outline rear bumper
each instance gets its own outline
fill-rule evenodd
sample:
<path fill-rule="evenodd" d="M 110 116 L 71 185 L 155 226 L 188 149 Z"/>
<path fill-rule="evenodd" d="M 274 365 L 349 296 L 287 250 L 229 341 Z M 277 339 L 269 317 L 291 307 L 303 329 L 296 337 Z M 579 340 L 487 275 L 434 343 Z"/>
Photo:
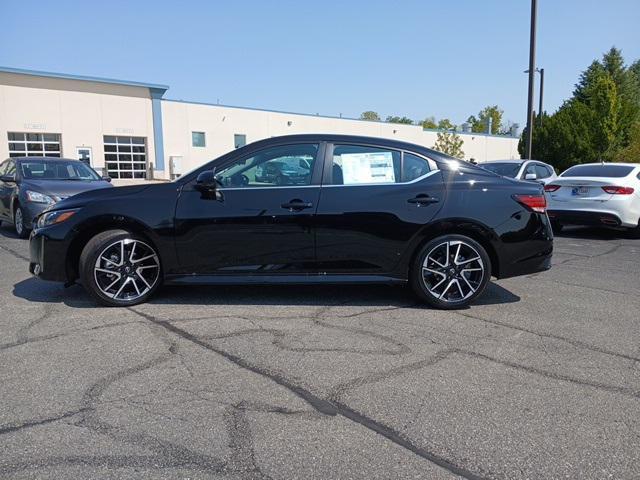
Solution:
<path fill-rule="evenodd" d="M 43 231 L 34 230 L 31 235 L 30 240 L 30 255 L 29 272 L 39 278 L 45 280 L 61 282 L 67 282 L 66 260 L 66 243 L 52 239 Z"/>
<path fill-rule="evenodd" d="M 626 222 L 615 213 L 594 211 L 562 210 L 550 210 L 547 212 L 550 219 L 566 225 L 608 226 L 613 227 L 635 227 L 637 224 Z"/>

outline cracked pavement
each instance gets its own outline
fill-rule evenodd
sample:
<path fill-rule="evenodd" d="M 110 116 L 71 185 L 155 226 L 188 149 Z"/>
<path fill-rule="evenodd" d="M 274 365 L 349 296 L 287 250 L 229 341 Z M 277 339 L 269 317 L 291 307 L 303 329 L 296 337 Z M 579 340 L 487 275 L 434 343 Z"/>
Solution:
<path fill-rule="evenodd" d="M 319 287 L 174 287 L 161 290 L 150 303 L 127 309 L 97 308 L 79 285 L 68 288 L 31 278 L 27 270 L 28 242 L 16 239 L 7 225 L 0 227 L 1 302 L 0 335 L 0 479 L 98 478 L 223 479 L 557 478 L 640 478 L 640 242 L 622 233 L 595 229 L 569 229 L 557 238 L 552 271 L 493 282 L 477 304 L 466 310 L 445 312 L 421 307 L 405 288 L 361 286 Z"/>

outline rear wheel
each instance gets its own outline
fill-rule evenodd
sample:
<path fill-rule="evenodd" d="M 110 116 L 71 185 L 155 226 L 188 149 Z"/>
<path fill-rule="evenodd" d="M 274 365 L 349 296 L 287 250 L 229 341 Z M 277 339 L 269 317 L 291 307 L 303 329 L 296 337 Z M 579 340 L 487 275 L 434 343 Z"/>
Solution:
<path fill-rule="evenodd" d="M 634 228 L 629 229 L 629 231 L 631 234 L 632 238 L 636 239 L 640 239 L 640 219 L 639 221 L 639 225 Z"/>
<path fill-rule="evenodd" d="M 420 251 L 414 261 L 411 271 L 410 283 L 417 296 L 433 307 L 441 309 L 455 309 L 467 306 L 484 291 L 491 275 L 491 261 L 486 251 L 477 241 L 462 235 L 451 234 L 438 237 L 428 242 Z"/>
<path fill-rule="evenodd" d="M 25 239 L 29 237 L 30 231 L 25 225 L 25 220 L 24 213 L 21 207 L 17 206 L 14 211 L 14 225 L 15 231 L 19 238 Z"/>
<path fill-rule="evenodd" d="M 130 306 L 145 302 L 156 290 L 161 282 L 161 266 L 159 257 L 156 251 L 146 239 L 123 230 L 110 230 L 99 234 L 92 238 L 83 249 L 80 259 L 79 271 L 81 280 L 86 290 L 100 303 L 107 306 Z"/>

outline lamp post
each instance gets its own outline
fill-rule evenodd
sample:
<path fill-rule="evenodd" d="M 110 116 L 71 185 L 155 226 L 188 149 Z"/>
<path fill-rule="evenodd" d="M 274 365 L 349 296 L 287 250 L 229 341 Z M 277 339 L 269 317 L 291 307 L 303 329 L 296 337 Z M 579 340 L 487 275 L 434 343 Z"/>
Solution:
<path fill-rule="evenodd" d="M 537 13 L 537 0 L 531 0 L 531 14 L 530 37 L 529 67 L 528 72 L 528 96 L 527 119 L 527 131 L 526 154 L 526 159 L 531 159 L 532 153 L 533 123 L 534 80 L 535 70 L 536 27 Z"/>

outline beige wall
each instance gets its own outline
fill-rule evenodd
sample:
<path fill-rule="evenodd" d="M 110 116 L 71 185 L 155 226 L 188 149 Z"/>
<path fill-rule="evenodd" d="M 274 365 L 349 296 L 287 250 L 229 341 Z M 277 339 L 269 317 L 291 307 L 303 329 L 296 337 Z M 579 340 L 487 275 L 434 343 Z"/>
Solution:
<path fill-rule="evenodd" d="M 166 100 L 162 101 L 165 165 L 168 170 L 170 156 L 182 157 L 181 167 L 183 173 L 234 149 L 234 134 L 246 134 L 247 143 L 274 136 L 304 133 L 337 133 L 389 138 L 415 143 L 432 148 L 437 138 L 437 132 L 427 131 L 417 126 L 321 117 L 309 115 L 292 114 Z M 472 134 L 459 134 L 464 142 L 463 148 L 466 159 L 473 158 L 480 162 L 496 159 L 520 158 L 517 150 L 518 138 L 500 137 Z M 194 131 L 206 132 L 206 147 L 192 147 L 190 134 Z"/>
<path fill-rule="evenodd" d="M 143 136 L 147 138 L 147 158 L 154 162 L 153 122 L 149 89 L 144 87 L 104 84 L 86 81 L 50 78 L 0 72 L 0 159 L 8 158 L 8 144 L 5 132 L 61 133 L 62 156 L 76 158 L 76 146 L 92 147 L 93 167 L 104 167 L 103 135 Z"/>
<path fill-rule="evenodd" d="M 147 138 L 147 159 L 155 164 L 152 106 L 149 89 L 144 87 L 0 72 L 0 160 L 8 156 L 7 132 L 61 133 L 62 155 L 75 159 L 77 147 L 92 147 L 92 166 L 104 167 L 103 135 L 141 136 Z M 234 134 L 245 134 L 248 143 L 274 136 L 302 133 L 340 133 L 396 139 L 433 147 L 437 134 L 417 126 L 274 112 L 222 106 L 165 100 L 161 101 L 164 142 L 165 172 L 156 171 L 157 178 L 167 178 L 169 174 L 169 160 L 171 156 L 182 157 L 181 169 L 183 173 L 234 149 Z M 516 138 L 468 134 L 461 134 L 466 159 L 474 158 L 480 162 L 493 159 L 519 158 Z M 190 133 L 194 131 L 203 131 L 206 135 L 206 148 L 192 147 Z"/>

